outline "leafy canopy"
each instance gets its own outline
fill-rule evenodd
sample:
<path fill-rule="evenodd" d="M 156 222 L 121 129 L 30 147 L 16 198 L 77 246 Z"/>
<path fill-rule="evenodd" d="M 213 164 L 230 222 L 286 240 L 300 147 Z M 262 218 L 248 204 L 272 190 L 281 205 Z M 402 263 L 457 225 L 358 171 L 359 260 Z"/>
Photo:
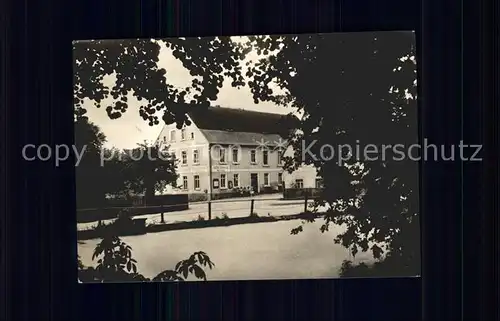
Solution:
<path fill-rule="evenodd" d="M 161 147 L 144 143 L 138 144 L 137 148 L 126 152 L 122 150 L 104 148 L 106 138 L 99 128 L 85 117 L 78 117 L 75 122 L 75 144 L 77 149 L 84 152 L 80 162 L 76 168 L 77 203 L 79 208 L 90 208 L 97 206 L 104 205 L 106 194 L 125 198 L 131 194 L 142 194 L 152 198 L 155 191 L 162 191 L 167 184 L 174 183 L 178 178 L 176 160 L 169 153 L 165 145 Z"/>
<path fill-rule="evenodd" d="M 239 62 L 249 50 L 227 38 L 220 37 L 208 38 L 180 38 L 163 41 L 134 39 L 135 40 L 105 40 L 77 42 L 73 43 L 74 61 L 74 100 L 76 113 L 83 116 L 86 112 L 83 106 L 84 99 L 94 100 L 99 109 L 103 100 L 111 96 L 114 100 L 111 105 L 105 107 L 108 115 L 111 119 L 117 119 L 128 110 L 127 96 L 130 91 L 140 101 L 144 101 L 139 110 L 140 116 L 151 125 L 158 125 L 160 120 L 155 112 L 163 112 L 162 119 L 167 124 L 177 123 L 179 128 L 187 121 L 186 112 L 193 105 L 209 106 L 209 100 L 216 99 L 225 77 L 231 77 L 233 86 L 244 86 Z M 179 88 L 169 83 L 170 77 L 166 70 L 158 66 L 160 51 L 164 47 L 170 49 L 175 57 L 180 60 L 194 78 L 190 87 Z M 114 74 L 117 82 L 111 86 L 104 83 L 104 77 Z"/>
<path fill-rule="evenodd" d="M 149 198 L 153 197 L 155 191 L 159 192 L 163 190 L 168 184 L 175 183 L 178 177 L 177 171 L 177 162 L 174 157 L 170 154 L 165 146 L 159 146 L 146 143 L 138 144 L 138 147 L 127 153 L 121 153 L 120 157 L 124 167 L 123 178 L 127 183 L 128 190 L 137 194 L 140 193 L 145 195 Z"/>
<path fill-rule="evenodd" d="M 418 164 L 408 158 L 399 160 L 392 150 L 385 150 L 384 160 L 381 154 L 383 146 L 400 144 L 407 147 L 418 142 L 414 34 L 406 32 L 386 32 L 382 33 L 359 33 L 320 35 L 304 35 L 292 37 L 251 37 L 249 43 L 264 50 L 282 49 L 275 55 L 256 62 L 248 72 L 249 83 L 256 101 L 272 101 L 279 105 L 296 107 L 303 115 L 297 132 L 291 138 L 291 143 L 295 148 L 295 156 L 285 161 L 288 169 L 295 169 L 303 163 L 314 165 L 323 179 L 324 188 L 317 206 L 328 206 L 322 231 L 326 231 L 331 223 L 346 226 L 346 231 L 337 236 L 336 242 L 350 248 L 354 256 L 360 251 L 371 251 L 376 259 L 387 253 L 386 262 L 391 262 L 391 275 L 417 275 L 420 269 L 420 248 L 418 206 Z M 307 142 L 306 146 L 315 141 L 312 151 L 313 155 L 321 155 L 321 147 L 328 144 L 333 146 L 354 145 L 359 144 L 361 153 L 369 143 L 378 146 L 378 159 L 371 160 L 350 158 L 342 167 L 335 160 L 325 161 L 320 158 L 308 157 L 302 159 L 302 141 Z M 275 85 L 287 94 L 276 95 L 270 89 Z M 347 149 L 342 157 L 349 156 Z"/>

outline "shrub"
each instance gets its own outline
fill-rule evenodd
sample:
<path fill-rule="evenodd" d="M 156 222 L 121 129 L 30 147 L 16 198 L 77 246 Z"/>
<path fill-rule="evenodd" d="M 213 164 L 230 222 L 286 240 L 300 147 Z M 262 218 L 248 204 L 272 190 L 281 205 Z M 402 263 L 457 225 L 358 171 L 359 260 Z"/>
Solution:
<path fill-rule="evenodd" d="M 130 214 L 130 210 L 128 209 L 123 209 L 118 213 L 117 218 L 113 223 L 119 223 L 117 224 L 125 223 L 129 223 L 133 220 L 131 215 Z"/>
<path fill-rule="evenodd" d="M 384 257 L 379 259 L 372 263 L 366 263 L 362 262 L 356 265 L 352 262 L 348 260 L 343 261 L 340 271 L 340 277 L 396 277 L 415 276 L 420 275 L 419 267 L 414 265 L 408 258 L 398 254 L 394 255 L 390 253 Z"/>
<path fill-rule="evenodd" d="M 260 192 L 260 194 L 271 194 L 275 192 L 273 188 L 274 187 L 269 186 L 261 185 Z"/>
<path fill-rule="evenodd" d="M 92 260 L 97 260 L 97 267 L 84 267 L 78 255 L 78 274 L 79 281 L 88 282 L 115 282 L 138 281 L 185 281 L 190 274 L 199 279 L 207 280 L 204 268 L 212 269 L 215 265 L 210 259 L 207 254 L 201 251 L 193 253 L 188 259 L 178 262 L 173 270 L 166 270 L 160 273 L 152 279 L 147 278 L 137 272 L 137 261 L 132 258 L 132 248 L 115 236 L 107 235 L 96 247 L 93 254 Z"/>
<path fill-rule="evenodd" d="M 81 260 L 81 259 L 80 255 L 77 255 L 77 262 L 78 270 L 81 270 L 85 268 Z"/>
<path fill-rule="evenodd" d="M 207 201 L 207 194 L 205 193 L 192 193 L 188 195 L 188 201 L 190 202 L 194 202 Z"/>

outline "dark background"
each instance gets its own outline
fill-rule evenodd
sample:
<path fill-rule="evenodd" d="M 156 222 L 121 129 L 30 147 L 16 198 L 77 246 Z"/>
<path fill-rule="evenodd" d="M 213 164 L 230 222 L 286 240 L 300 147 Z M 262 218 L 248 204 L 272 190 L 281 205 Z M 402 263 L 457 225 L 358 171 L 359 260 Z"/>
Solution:
<path fill-rule="evenodd" d="M 498 103 L 494 46 L 492 28 L 498 7 L 493 7 L 493 1 L 469 0 L 412 0 L 264 1 L 143 1 L 91 0 L 69 1 L 52 0 L 8 1 L 0 12 L 3 32 L 0 40 L 4 57 L 1 61 L 2 80 L 1 151 L 2 197 L 0 202 L 2 247 L 0 288 L 4 290 L 0 320 L 183 320 L 194 319 L 217 320 L 420 320 L 457 320 L 463 315 L 465 320 L 495 319 L 493 303 L 498 302 L 498 278 L 493 273 L 499 269 L 491 246 L 499 241 L 492 231 L 497 225 L 498 170 L 495 161 L 498 152 Z M 75 39 L 159 37 L 384 30 L 413 30 L 417 31 L 418 43 L 420 115 L 422 135 L 437 144 L 457 144 L 462 137 L 466 144 L 484 143 L 483 163 L 428 162 L 421 168 L 423 278 L 236 282 L 212 282 L 205 284 L 78 285 L 76 270 L 74 168 L 70 161 L 56 169 L 52 163 L 22 162 L 20 150 L 23 144 L 73 144 L 72 77 L 71 41 Z"/>

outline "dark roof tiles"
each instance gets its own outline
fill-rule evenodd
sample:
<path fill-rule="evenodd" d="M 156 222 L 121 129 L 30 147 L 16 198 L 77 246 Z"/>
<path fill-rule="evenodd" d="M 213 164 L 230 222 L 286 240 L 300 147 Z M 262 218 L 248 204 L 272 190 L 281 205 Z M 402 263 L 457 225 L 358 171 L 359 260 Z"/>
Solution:
<path fill-rule="evenodd" d="M 254 146 L 261 145 L 263 146 L 264 144 L 268 147 L 276 146 L 276 144 L 281 144 L 284 140 L 281 135 L 275 134 L 249 133 L 250 132 L 233 132 L 218 130 L 208 130 L 202 129 L 201 131 L 207 139 L 209 143 L 216 144 L 239 145 L 250 145 Z"/>
<path fill-rule="evenodd" d="M 229 132 L 253 133 L 266 134 L 275 134 L 285 136 L 293 126 L 293 121 L 298 119 L 292 116 L 280 114 L 258 112 L 234 108 L 214 107 L 202 108 L 189 111 L 189 115 L 199 129 L 204 130 L 209 130 Z"/>

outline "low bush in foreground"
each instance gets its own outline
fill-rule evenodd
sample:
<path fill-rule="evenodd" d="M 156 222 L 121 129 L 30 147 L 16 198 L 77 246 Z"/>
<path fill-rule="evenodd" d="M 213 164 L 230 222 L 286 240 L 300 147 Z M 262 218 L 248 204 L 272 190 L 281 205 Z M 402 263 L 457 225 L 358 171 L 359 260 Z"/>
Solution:
<path fill-rule="evenodd" d="M 370 264 L 365 263 L 361 263 L 354 265 L 352 261 L 347 260 L 343 261 L 340 271 L 340 277 L 398 277 L 419 276 L 420 274 L 419 267 L 414 265 L 413 262 L 406 257 L 399 255 L 394 255 L 388 252 L 388 255 Z"/>
<path fill-rule="evenodd" d="M 97 267 L 85 267 L 78 255 L 78 277 L 80 282 L 123 282 L 146 281 L 185 281 L 190 275 L 194 275 L 197 279 L 208 280 L 204 268 L 212 269 L 215 265 L 210 259 L 207 254 L 201 251 L 193 253 L 189 258 L 178 262 L 173 270 L 166 270 L 151 279 L 150 279 L 137 272 L 137 262 L 132 256 L 132 248 L 116 236 L 109 235 L 104 237 L 96 247 L 93 254 L 92 259 L 97 261 Z"/>

